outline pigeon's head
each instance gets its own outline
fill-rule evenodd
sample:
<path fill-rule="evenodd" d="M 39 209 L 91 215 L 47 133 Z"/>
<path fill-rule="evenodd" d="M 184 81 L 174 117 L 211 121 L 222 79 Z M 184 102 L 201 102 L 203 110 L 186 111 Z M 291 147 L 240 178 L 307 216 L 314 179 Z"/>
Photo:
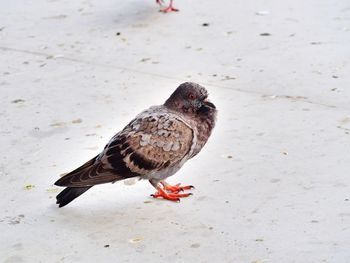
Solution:
<path fill-rule="evenodd" d="M 216 112 L 216 106 L 208 100 L 208 93 L 206 89 L 198 84 L 191 82 L 185 82 L 178 87 L 165 103 L 164 105 L 169 108 L 174 110 L 179 111 L 185 114 L 194 115 L 207 115 Z"/>

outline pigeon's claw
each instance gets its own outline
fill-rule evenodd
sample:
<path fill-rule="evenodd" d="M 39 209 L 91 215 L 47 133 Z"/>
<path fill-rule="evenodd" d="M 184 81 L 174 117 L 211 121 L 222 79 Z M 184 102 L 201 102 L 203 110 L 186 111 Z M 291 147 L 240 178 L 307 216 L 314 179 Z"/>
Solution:
<path fill-rule="evenodd" d="M 163 181 L 163 182 L 160 183 L 163 185 L 164 190 L 165 190 L 171 193 L 175 193 L 175 194 L 185 190 L 189 190 L 194 189 L 194 186 L 190 185 L 184 186 L 180 186 L 181 184 L 179 183 L 175 185 L 171 185 Z"/>
<path fill-rule="evenodd" d="M 157 198 L 161 198 L 172 201 L 176 202 L 180 202 L 180 198 L 187 197 L 193 194 L 191 193 L 186 193 L 182 194 L 176 193 L 169 193 L 162 188 L 160 187 L 158 187 L 156 193 L 151 195 L 152 197 Z"/>
<path fill-rule="evenodd" d="M 161 9 L 158 11 L 165 13 L 173 12 L 177 12 L 180 10 L 173 7 L 173 0 L 170 0 L 169 6 L 163 9 Z M 159 1 L 156 2 L 159 3 L 163 0 L 159 0 Z"/>

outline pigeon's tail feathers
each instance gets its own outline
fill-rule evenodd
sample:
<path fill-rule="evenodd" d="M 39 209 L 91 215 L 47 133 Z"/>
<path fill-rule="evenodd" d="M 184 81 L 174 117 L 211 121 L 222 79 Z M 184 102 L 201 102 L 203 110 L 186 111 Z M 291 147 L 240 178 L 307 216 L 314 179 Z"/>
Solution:
<path fill-rule="evenodd" d="M 68 186 L 56 196 L 57 204 L 59 204 L 59 207 L 62 207 L 66 205 L 85 192 L 93 186 L 88 186 L 84 185 L 79 187 L 70 187 L 71 181 L 71 179 L 83 172 L 91 168 L 94 164 L 96 160 L 97 156 L 86 162 L 86 163 L 73 171 L 67 174 L 55 182 L 55 185 L 60 186 Z"/>
<path fill-rule="evenodd" d="M 55 182 L 54 184 L 58 186 L 70 186 L 79 187 L 88 186 L 86 185 L 78 185 L 77 182 L 73 185 L 72 180 L 72 179 L 77 178 L 83 173 L 92 169 L 95 163 L 98 156 L 99 155 L 96 156 L 81 166 L 65 175 Z M 73 181 L 77 181 L 77 180 L 75 180 Z"/>
<path fill-rule="evenodd" d="M 76 198 L 85 192 L 93 186 L 88 186 L 86 187 L 67 187 L 61 192 L 56 196 L 57 204 L 59 204 L 59 207 L 62 207 L 68 204 Z"/>

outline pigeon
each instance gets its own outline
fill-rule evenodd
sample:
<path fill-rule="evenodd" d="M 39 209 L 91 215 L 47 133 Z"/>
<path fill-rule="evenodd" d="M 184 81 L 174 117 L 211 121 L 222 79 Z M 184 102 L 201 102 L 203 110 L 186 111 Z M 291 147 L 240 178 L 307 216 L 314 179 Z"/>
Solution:
<path fill-rule="evenodd" d="M 171 185 L 164 180 L 177 172 L 185 162 L 198 154 L 206 143 L 215 125 L 217 113 L 216 106 L 208 100 L 208 93 L 206 89 L 197 83 L 185 82 L 176 89 L 163 105 L 153 106 L 145 110 L 138 115 L 121 131 L 112 137 L 102 152 L 78 168 L 67 174 L 55 182 L 56 186 L 67 187 L 56 196 L 58 207 L 63 207 L 95 185 L 107 183 L 111 183 L 130 178 L 147 179 L 156 190 L 156 194 L 150 195 L 156 198 L 162 198 L 167 200 L 179 202 L 181 198 L 192 195 L 183 191 L 195 188 L 191 185 L 183 186 L 181 184 Z"/>
<path fill-rule="evenodd" d="M 160 9 L 159 11 L 164 13 L 168 13 L 173 11 L 176 12 L 180 10 L 178 9 L 173 7 L 173 0 L 170 0 L 168 7 L 164 8 L 165 9 Z M 156 2 L 157 4 L 162 5 L 164 2 L 164 0 L 156 0 Z"/>

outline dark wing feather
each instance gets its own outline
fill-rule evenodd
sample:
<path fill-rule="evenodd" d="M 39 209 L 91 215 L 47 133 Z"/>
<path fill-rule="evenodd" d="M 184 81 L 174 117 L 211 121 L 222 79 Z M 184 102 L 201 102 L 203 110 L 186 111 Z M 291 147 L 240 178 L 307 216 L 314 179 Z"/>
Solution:
<path fill-rule="evenodd" d="M 104 166 L 99 157 L 100 156 L 96 156 L 87 163 L 64 176 L 54 183 L 58 186 L 79 187 L 92 186 L 94 185 L 113 182 L 124 179 L 130 177 L 139 176 L 133 173 L 129 170 L 124 170 L 122 174 L 119 169 L 118 171 Z M 120 161 L 120 168 L 124 164 Z M 122 158 L 122 156 L 119 157 Z"/>
<path fill-rule="evenodd" d="M 90 186 L 86 186 L 88 187 L 67 187 L 56 196 L 56 203 L 59 204 L 59 207 L 62 207 L 66 205 L 84 193 L 92 187 Z"/>

